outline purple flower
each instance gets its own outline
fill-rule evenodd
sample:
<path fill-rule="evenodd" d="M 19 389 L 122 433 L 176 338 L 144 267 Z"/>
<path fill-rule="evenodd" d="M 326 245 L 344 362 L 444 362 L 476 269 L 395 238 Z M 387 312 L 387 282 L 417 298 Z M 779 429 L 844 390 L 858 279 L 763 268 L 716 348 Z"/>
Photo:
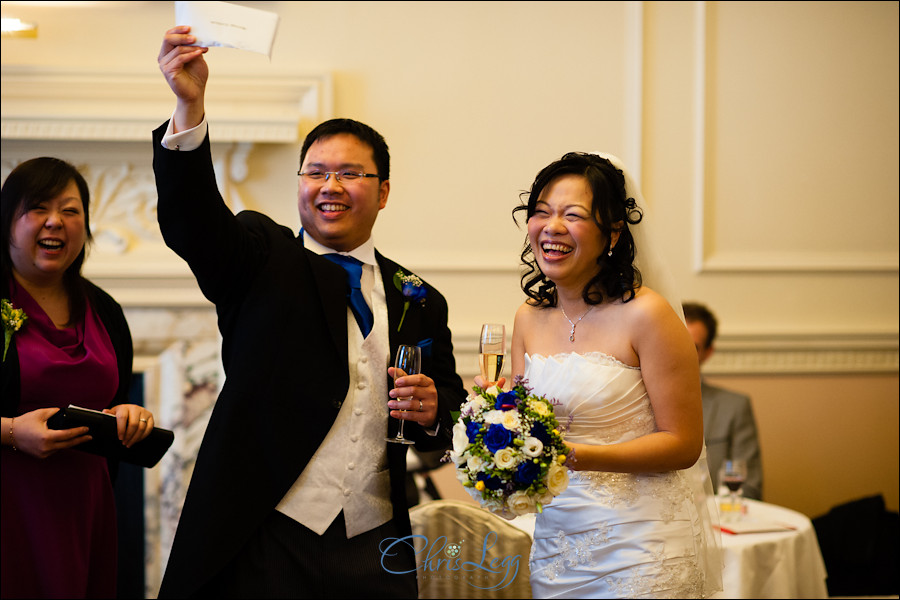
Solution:
<path fill-rule="evenodd" d="M 483 439 L 486 448 L 492 453 L 494 453 L 501 449 L 509 446 L 513 440 L 513 434 L 501 424 L 492 424 L 489 428 Z"/>

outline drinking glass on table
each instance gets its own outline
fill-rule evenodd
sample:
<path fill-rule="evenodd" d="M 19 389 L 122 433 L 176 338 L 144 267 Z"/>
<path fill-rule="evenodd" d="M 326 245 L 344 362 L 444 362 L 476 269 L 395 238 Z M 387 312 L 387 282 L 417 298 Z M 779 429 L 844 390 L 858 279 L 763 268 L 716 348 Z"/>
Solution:
<path fill-rule="evenodd" d="M 486 387 L 496 384 L 501 376 L 505 353 L 505 328 L 503 324 L 487 323 L 482 326 L 479 344 L 479 360 L 480 372 Z"/>
<path fill-rule="evenodd" d="M 421 370 L 421 350 L 419 346 L 406 345 L 402 345 L 398 347 L 394 364 L 394 380 L 407 375 L 418 374 Z M 403 433 L 405 420 L 401 418 L 399 421 L 399 426 L 397 434 L 393 437 L 389 436 L 385 439 L 389 442 L 410 445 L 416 443 L 404 437 Z M 404 401 L 408 401 L 412 399 L 411 397 L 401 397 L 396 400 Z M 400 412 L 406 412 L 404 409 Z"/>
<path fill-rule="evenodd" d="M 735 519 L 740 519 L 743 510 L 742 495 L 742 488 L 747 476 L 747 465 L 745 460 L 741 459 L 726 459 L 723 464 L 720 476 L 720 482 L 728 488 L 730 501 L 728 509 L 730 515 Z"/>

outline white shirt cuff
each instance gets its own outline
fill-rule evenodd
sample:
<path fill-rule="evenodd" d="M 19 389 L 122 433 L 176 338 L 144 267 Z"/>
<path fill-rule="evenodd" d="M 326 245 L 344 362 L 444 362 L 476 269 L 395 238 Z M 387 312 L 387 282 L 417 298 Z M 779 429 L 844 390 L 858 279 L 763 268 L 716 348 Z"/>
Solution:
<path fill-rule="evenodd" d="M 200 124 L 193 128 L 182 132 L 174 133 L 173 126 L 174 112 L 172 117 L 169 121 L 166 133 L 163 137 L 161 143 L 164 148 L 172 150 L 189 151 L 197 149 L 203 142 L 207 133 L 208 125 L 204 115 Z"/>
<path fill-rule="evenodd" d="M 422 427 L 422 428 L 428 435 L 433 437 L 437 435 L 440 429 L 440 422 L 438 421 L 434 426 L 434 428 L 430 428 L 423 426 Z"/>

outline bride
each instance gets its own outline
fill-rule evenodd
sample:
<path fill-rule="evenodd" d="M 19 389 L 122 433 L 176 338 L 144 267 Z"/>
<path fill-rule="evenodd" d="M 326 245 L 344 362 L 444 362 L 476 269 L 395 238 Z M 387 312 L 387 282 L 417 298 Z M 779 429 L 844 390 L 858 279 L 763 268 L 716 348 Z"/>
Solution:
<path fill-rule="evenodd" d="M 615 156 L 571 152 L 542 170 L 516 210 L 526 214 L 528 241 L 521 257 L 527 268 L 521 282 L 528 299 L 516 312 L 512 346 L 512 373 L 523 375 L 535 393 L 560 401 L 555 411 L 561 424 L 570 423 L 565 442 L 574 450 L 566 464 L 573 472 L 568 489 L 537 515 L 530 561 L 533 597 L 673 598 L 706 597 L 721 588 L 721 559 L 705 495 L 712 493 L 704 457 L 699 368 L 696 351 L 680 315 L 680 304 L 645 285 L 653 267 L 640 240 L 643 210 L 637 190 Z"/>

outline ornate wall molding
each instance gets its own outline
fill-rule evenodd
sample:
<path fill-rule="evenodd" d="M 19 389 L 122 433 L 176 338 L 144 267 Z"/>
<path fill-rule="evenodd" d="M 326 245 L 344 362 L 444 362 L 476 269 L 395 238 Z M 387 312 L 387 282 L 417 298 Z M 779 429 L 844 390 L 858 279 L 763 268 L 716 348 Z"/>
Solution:
<path fill-rule="evenodd" d="M 183 307 L 208 307 L 186 265 L 163 244 L 156 220 L 156 192 L 151 163 L 150 133 L 171 114 L 175 101 L 160 73 L 143 74 L 3 66 L 0 72 L 0 132 L 3 140 L 2 177 L 24 159 L 42 155 L 60 156 L 76 164 L 83 173 L 92 192 L 92 230 L 95 240 L 84 274 L 112 293 L 124 306 Z M 301 133 L 331 115 L 332 85 L 330 74 L 307 76 L 216 76 L 208 85 L 216 90 L 207 103 L 207 115 L 216 121 L 216 140 L 212 147 L 219 188 L 230 207 L 237 212 L 244 208 L 237 186 L 248 176 L 248 158 L 256 144 L 297 144 Z"/>
<path fill-rule="evenodd" d="M 900 368 L 900 356 L 897 335 L 778 335 L 725 336 L 717 340 L 715 353 L 703 367 L 704 375 L 757 375 L 761 376 L 784 375 L 815 375 L 836 374 L 847 375 L 896 374 Z M 454 346 L 458 372 L 466 381 L 478 374 L 478 335 L 454 335 Z M 507 363 L 503 374 L 509 377 L 510 371 Z"/>
<path fill-rule="evenodd" d="M 148 129 L 140 144 L 133 142 L 53 140 L 3 140 L 2 179 L 23 159 L 44 155 L 52 155 L 69 160 L 79 168 L 91 191 L 91 227 L 94 239 L 84 269 L 85 275 L 109 292 L 124 306 L 208 306 L 186 264 L 164 244 L 155 216 L 157 199 Z M 238 142 L 213 145 L 214 162 L 219 188 L 228 205 L 236 212 L 244 206 L 237 187 L 247 175 L 246 161 L 254 144 Z"/>
<path fill-rule="evenodd" d="M 805 335 L 750 334 L 723 336 L 716 343 L 716 352 L 704 366 L 704 372 L 708 374 L 748 375 L 858 374 L 897 373 L 900 368 L 900 356 L 898 352 L 898 336 L 894 334 L 827 334 Z"/>
<path fill-rule="evenodd" d="M 708 242 L 713 238 L 705 218 L 708 195 L 706 184 L 708 177 L 707 167 L 710 163 L 708 144 L 711 127 L 708 100 L 710 92 L 709 63 L 710 28 L 716 25 L 709 22 L 710 9 L 706 1 L 695 1 L 694 6 L 695 23 L 694 60 L 695 78 L 693 84 L 694 170 L 693 174 L 694 248 L 694 268 L 699 273 L 895 273 L 900 272 L 900 258 L 896 252 L 856 251 L 807 252 L 795 251 L 766 252 L 756 248 L 751 252 L 710 250 Z"/>
<path fill-rule="evenodd" d="M 0 131 L 3 139 L 79 140 L 84 141 L 146 141 L 150 131 L 172 112 L 174 105 L 172 93 L 159 73 L 138 74 L 64 70 L 3 66 L 0 72 L 0 98 L 2 102 L 2 125 Z M 300 128 L 317 123 L 329 115 L 331 104 L 331 79 L 328 74 L 311 76 L 217 76 L 209 82 L 209 88 L 215 91 L 207 101 L 207 114 L 217 122 L 216 139 L 220 142 L 291 143 L 298 141 Z"/>

